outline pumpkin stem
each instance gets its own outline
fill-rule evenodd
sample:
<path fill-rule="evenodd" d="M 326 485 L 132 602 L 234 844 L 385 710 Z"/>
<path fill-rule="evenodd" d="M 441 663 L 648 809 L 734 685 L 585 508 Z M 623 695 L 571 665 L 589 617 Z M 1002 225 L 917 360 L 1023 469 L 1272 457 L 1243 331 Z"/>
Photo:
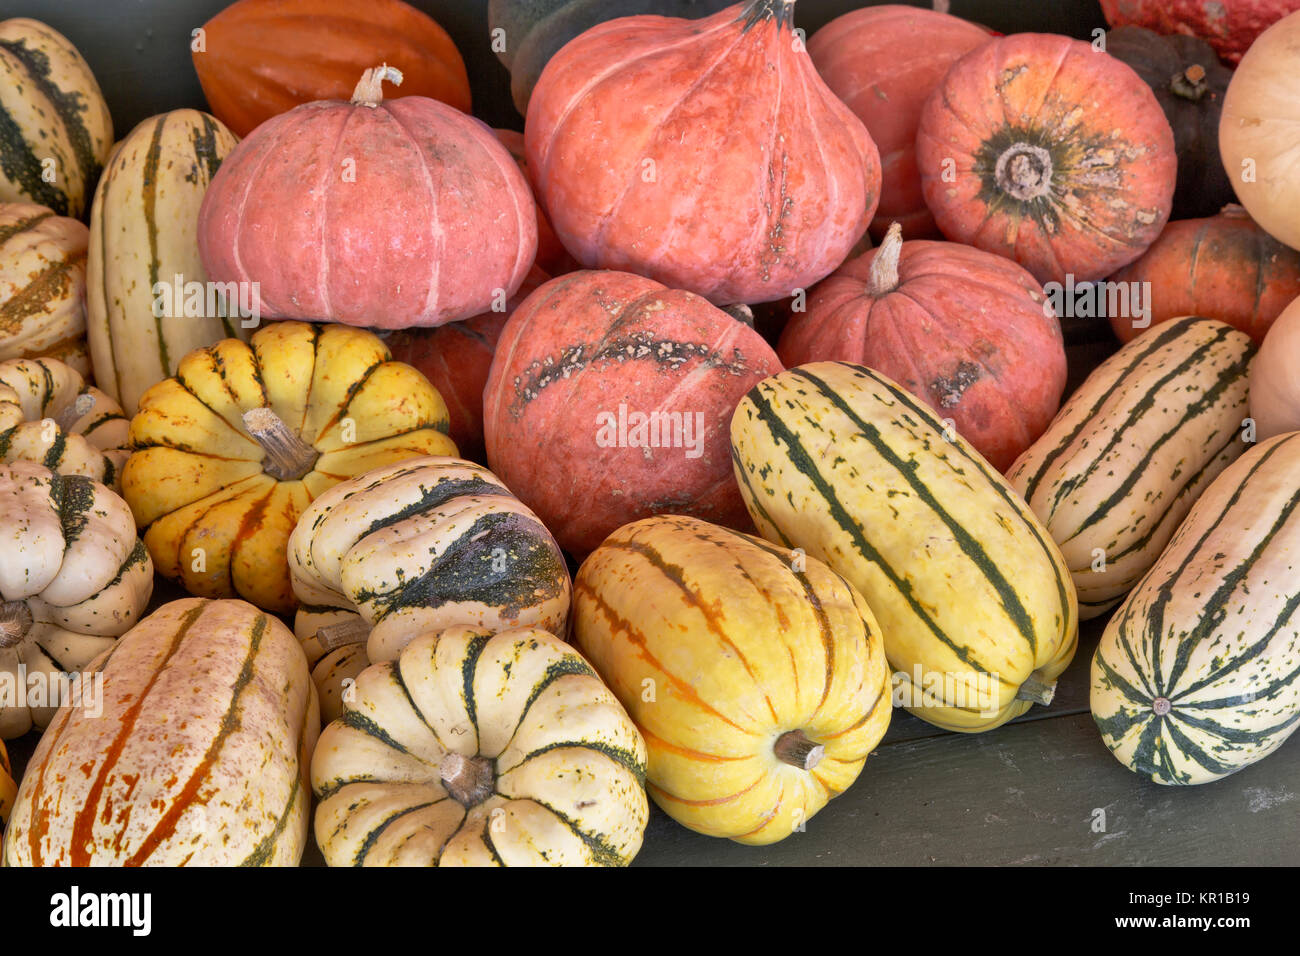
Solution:
<path fill-rule="evenodd" d="M 722 307 L 722 310 L 738 321 L 752 329 L 754 326 L 754 316 L 752 311 L 748 305 L 741 303 Z"/>
<path fill-rule="evenodd" d="M 1030 674 L 1021 685 L 1016 695 L 1017 700 L 1028 701 L 1045 706 L 1049 705 L 1053 699 L 1056 687 L 1056 682 L 1042 682 Z"/>
<path fill-rule="evenodd" d="M 311 471 L 320 454 L 288 428 L 284 423 L 270 408 L 262 407 L 243 412 L 242 418 L 246 429 L 265 451 L 263 471 L 280 482 L 298 480 Z"/>
<path fill-rule="evenodd" d="M 1206 72 L 1204 68 L 1198 64 L 1193 64 L 1171 78 L 1170 88 L 1173 93 L 1183 98 L 1193 101 L 1199 101 L 1208 90 L 1208 85 L 1205 80 Z"/>
<path fill-rule="evenodd" d="M 342 646 L 365 642 L 370 632 L 370 626 L 364 618 L 358 616 L 348 620 L 321 627 L 316 631 L 315 636 L 318 642 L 324 650 L 329 651 Z"/>
<path fill-rule="evenodd" d="M 446 755 L 441 762 L 439 770 L 441 782 L 451 796 L 465 808 L 470 809 L 488 798 L 494 790 L 495 775 L 492 761 L 479 756 L 467 757 L 453 752 Z"/>
<path fill-rule="evenodd" d="M 813 742 L 798 729 L 786 733 L 777 739 L 773 748 L 777 758 L 783 762 L 804 770 L 812 770 L 824 758 L 824 747 Z"/>
<path fill-rule="evenodd" d="M 876 297 L 882 296 L 896 290 L 899 285 L 899 277 L 898 268 L 902 242 L 900 223 L 892 222 L 871 263 L 868 285 L 869 294 Z"/>
<path fill-rule="evenodd" d="M 1250 219 L 1249 215 L 1243 206 L 1235 203 L 1228 203 L 1220 210 L 1220 215 L 1228 218 L 1245 219 Z"/>
<path fill-rule="evenodd" d="M 25 637 L 34 623 L 30 609 L 25 601 L 7 601 L 0 604 L 0 650 L 18 645 Z"/>
<path fill-rule="evenodd" d="M 351 100 L 351 104 L 373 108 L 379 106 L 383 98 L 382 83 L 385 79 L 398 86 L 403 82 L 403 76 L 399 69 L 384 64 L 365 70 L 353 93 Z"/>
<path fill-rule="evenodd" d="M 1050 153 L 1042 147 L 1018 141 L 1010 146 L 998 157 L 995 167 L 995 179 L 1001 189 L 1018 200 L 1030 201 L 1050 192 L 1053 172 L 1053 166 Z"/>
<path fill-rule="evenodd" d="M 793 8 L 796 0 L 750 0 L 749 4 L 742 10 L 740 17 L 744 22 L 743 32 L 746 32 L 757 24 L 766 20 L 773 19 L 777 22 L 778 29 L 793 24 Z"/>
<path fill-rule="evenodd" d="M 76 397 L 75 401 L 66 406 L 54 418 L 55 423 L 61 430 L 68 431 L 79 420 L 91 411 L 95 404 L 95 398 L 88 393 L 84 392 Z"/>

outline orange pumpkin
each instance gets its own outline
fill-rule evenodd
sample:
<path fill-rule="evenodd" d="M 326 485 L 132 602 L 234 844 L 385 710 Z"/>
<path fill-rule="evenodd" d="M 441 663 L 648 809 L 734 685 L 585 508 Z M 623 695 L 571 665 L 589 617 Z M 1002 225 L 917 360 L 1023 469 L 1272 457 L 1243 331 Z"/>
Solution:
<path fill-rule="evenodd" d="M 535 265 L 549 277 L 561 275 L 579 269 L 578 264 L 562 245 L 540 204 L 537 208 L 537 221 L 538 239 Z M 523 134 L 508 129 L 494 129 L 495 134 L 518 164 L 525 177 L 529 178 L 528 168 Z"/>
<path fill-rule="evenodd" d="M 904 239 L 941 237 L 923 198 L 914 152 L 920 107 L 956 60 L 991 37 L 987 29 L 946 13 L 897 4 L 887 4 L 850 11 L 827 24 L 810 37 L 807 50 L 824 81 L 864 124 L 880 152 L 882 171 L 881 200 L 870 230 L 876 240 L 882 239 L 892 222 L 899 222 Z"/>
<path fill-rule="evenodd" d="M 1110 316 L 1112 328 L 1121 341 L 1128 342 L 1148 328 L 1177 317 L 1194 314 L 1219 319 L 1250 335 L 1257 344 L 1262 342 L 1271 325 L 1284 308 L 1300 294 L 1300 253 L 1278 242 L 1257 225 L 1241 206 L 1232 204 L 1213 217 L 1170 222 L 1155 243 L 1140 258 L 1111 277 L 1113 282 L 1139 282 L 1154 293 L 1143 297 L 1151 305 L 1150 317 Z"/>
<path fill-rule="evenodd" d="M 957 61 L 924 105 L 918 130 L 917 159 L 926 201 L 945 237 L 1014 259 L 1043 282 L 1099 280 L 1137 257 L 1156 239 L 1169 216 L 1177 168 L 1172 130 L 1151 90 L 1132 69 L 1084 42 L 1057 35 L 1025 33 L 991 40 Z"/>
<path fill-rule="evenodd" d="M 237 0 L 203 26 L 202 49 L 193 49 L 192 59 L 211 112 L 242 139 L 267 119 L 310 101 L 348 99 L 362 71 L 381 62 L 400 69 L 405 79 L 398 96 L 422 96 L 441 101 L 465 113 L 470 111 L 471 95 L 465 64 L 450 36 L 430 17 L 400 0 L 367 0 L 362 5 L 349 0 Z"/>

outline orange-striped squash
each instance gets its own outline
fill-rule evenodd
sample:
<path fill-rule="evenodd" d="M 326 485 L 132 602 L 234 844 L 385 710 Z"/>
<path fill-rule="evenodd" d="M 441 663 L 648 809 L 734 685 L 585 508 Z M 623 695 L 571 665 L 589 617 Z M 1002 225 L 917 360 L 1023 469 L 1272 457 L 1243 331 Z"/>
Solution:
<path fill-rule="evenodd" d="M 749 844 L 772 844 L 804 828 L 807 821 L 856 779 L 867 756 L 887 730 L 891 712 L 890 676 L 880 632 L 860 592 L 821 562 L 695 518 L 657 515 L 621 527 L 584 561 L 575 584 L 575 642 L 631 715 L 648 745 L 647 791 L 667 814 L 692 830 Z"/>
<path fill-rule="evenodd" d="M 39 743 L 18 792 L 2 851 L 4 866 L 168 866 L 297 865 L 305 846 L 309 817 L 309 762 L 319 729 L 318 701 L 300 645 L 284 624 L 242 601 L 189 599 L 168 603 L 123 635 L 115 647 L 87 668 L 79 703 L 64 704 Z"/>

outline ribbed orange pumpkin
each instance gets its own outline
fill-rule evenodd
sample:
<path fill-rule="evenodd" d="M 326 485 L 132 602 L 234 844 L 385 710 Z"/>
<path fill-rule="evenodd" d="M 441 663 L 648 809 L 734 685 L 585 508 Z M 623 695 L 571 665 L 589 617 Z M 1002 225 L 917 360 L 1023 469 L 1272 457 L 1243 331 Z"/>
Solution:
<path fill-rule="evenodd" d="M 747 390 L 781 368 L 775 354 L 756 332 L 698 296 L 629 273 L 582 271 L 554 279 L 538 289 L 515 311 L 502 332 L 484 393 L 484 428 L 489 466 L 542 520 L 564 549 L 580 559 L 623 523 L 656 514 L 684 514 L 742 530 L 752 527 L 733 476 L 728 435 L 731 414 Z"/>
<path fill-rule="evenodd" d="M 893 227 L 881 246 L 851 261 L 811 291 L 806 312 L 794 312 L 778 344 L 778 355 L 786 368 L 827 359 L 865 365 L 889 377 L 931 406 L 941 418 L 951 418 L 956 430 L 1002 472 L 1045 430 L 1058 408 L 1066 381 L 1066 359 L 1060 326 L 1035 279 L 1023 268 L 1001 257 L 954 243 L 919 240 L 904 242 Z"/>
<path fill-rule="evenodd" d="M 1219 319 L 1250 335 L 1257 344 L 1262 342 L 1271 325 L 1284 308 L 1300 294 L 1300 253 L 1278 242 L 1257 225 L 1241 206 L 1232 204 L 1213 217 L 1170 222 L 1155 243 L 1140 258 L 1111 277 L 1114 282 L 1143 282 L 1152 293 L 1145 297 L 1151 305 L 1150 321 L 1124 316 L 1110 316 L 1111 327 L 1122 342 L 1128 342 L 1148 328 L 1177 317 L 1194 314 Z"/>
<path fill-rule="evenodd" d="M 381 61 L 400 69 L 406 78 L 399 95 L 432 97 L 468 114 L 471 106 L 471 93 L 465 65 L 451 37 L 431 18 L 401 0 L 367 0 L 362 5 L 350 0 L 237 0 L 204 25 L 203 48 L 192 50 L 194 66 L 212 113 L 242 139 L 267 119 L 310 101 L 348 98 L 363 70 Z"/>
<path fill-rule="evenodd" d="M 809 286 L 836 268 L 864 233 L 881 191 L 879 155 L 863 125 L 821 80 L 791 26 L 794 0 L 750 0 L 701 20 L 639 16 L 604 22 L 574 39 L 549 61 L 530 99 L 525 134 L 530 172 L 540 199 L 565 247 L 586 267 L 631 271 L 703 296 L 717 304 L 768 302 Z"/>
<path fill-rule="evenodd" d="M 208 186 L 199 215 L 198 240 L 203 264 L 213 282 L 256 283 L 254 301 L 263 318 L 316 320 L 379 328 L 432 326 L 478 315 L 519 288 L 537 253 L 536 207 L 520 168 L 486 125 L 440 102 L 420 96 L 382 102 L 381 81 L 402 79 L 389 67 L 366 70 L 350 102 L 324 101 L 305 104 L 264 123 L 230 153 Z"/>
<path fill-rule="evenodd" d="M 450 419 L 449 433 L 461 457 L 480 463 L 486 463 L 483 429 L 483 395 L 497 343 L 509 318 L 529 294 L 551 278 L 535 265 L 517 293 L 506 302 L 503 311 L 490 311 L 467 320 L 446 324 L 432 329 L 416 328 L 395 331 L 385 339 L 394 359 L 414 367 L 425 375 L 442 396 L 448 407 Z"/>
<path fill-rule="evenodd" d="M 1025 33 L 993 39 L 960 59 L 925 103 L 918 130 L 916 155 L 926 201 L 945 237 L 1014 259 L 1042 282 L 1099 280 L 1137 257 L 1155 240 L 1169 216 L 1177 166 L 1172 130 L 1150 88 L 1129 67 L 1084 42 L 1057 35 Z"/>
<path fill-rule="evenodd" d="M 987 29 L 945 13 L 895 3 L 857 9 L 832 20 L 810 37 L 807 50 L 824 81 L 863 122 L 879 150 L 882 167 L 881 200 L 870 230 L 878 242 L 894 220 L 901 224 L 903 239 L 940 238 L 940 233 L 924 201 L 914 153 L 920 107 L 956 59 L 990 39 Z"/>

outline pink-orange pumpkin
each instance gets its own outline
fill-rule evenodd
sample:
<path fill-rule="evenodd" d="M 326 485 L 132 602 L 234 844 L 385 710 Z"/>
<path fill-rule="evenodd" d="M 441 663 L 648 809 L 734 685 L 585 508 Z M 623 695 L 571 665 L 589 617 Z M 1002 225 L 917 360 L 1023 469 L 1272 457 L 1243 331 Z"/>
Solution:
<path fill-rule="evenodd" d="M 1132 25 L 1141 26 L 1166 35 L 1179 34 L 1197 36 L 1209 42 L 1224 61 L 1236 65 L 1257 36 L 1278 20 L 1300 8 L 1300 0 L 1100 0 L 1105 19 L 1113 27 Z"/>
<path fill-rule="evenodd" d="M 535 265 L 515 295 L 505 302 L 503 311 L 490 311 L 469 319 L 432 328 L 413 328 L 394 331 L 384 338 L 395 360 L 413 366 L 426 376 L 442 396 L 449 410 L 449 432 L 462 458 L 486 464 L 483 430 L 483 395 L 497 343 L 508 319 L 529 294 L 551 278 Z"/>
<path fill-rule="evenodd" d="M 903 242 L 892 228 L 881 246 L 848 263 L 811 291 L 806 311 L 793 313 L 778 344 L 778 356 L 787 367 L 823 360 L 849 361 L 884 373 L 930 405 L 1001 472 L 1043 433 L 1058 409 L 1066 381 L 1066 358 L 1059 324 L 1034 277 L 1006 258 L 954 243 L 919 240 Z"/>
<path fill-rule="evenodd" d="M 899 222 L 904 239 L 941 237 L 924 200 L 915 158 L 915 142 L 920 108 L 955 60 L 991 38 L 986 28 L 938 11 L 896 4 L 884 4 L 851 11 L 831 21 L 810 37 L 807 50 L 824 81 L 863 122 L 879 150 L 882 167 L 881 199 L 869 231 L 878 242 L 893 222 Z"/>
<path fill-rule="evenodd" d="M 501 334 L 484 394 L 484 428 L 489 466 L 539 516 L 564 548 L 581 559 L 621 525 L 656 513 L 686 514 L 742 530 L 752 528 L 733 476 L 729 445 L 729 419 L 745 392 L 781 368 L 774 351 L 755 331 L 698 296 L 625 272 L 582 270 L 541 285 L 514 313 Z"/>
<path fill-rule="evenodd" d="M 1131 68 L 1087 43 L 1058 35 L 1025 33 L 992 39 L 959 59 L 924 104 L 917 133 L 917 163 L 927 204 L 945 237 L 1014 259 L 1043 282 L 1096 281 L 1138 257 L 1159 234 L 1170 213 L 1177 169 L 1173 133 L 1152 91 Z"/>
<path fill-rule="evenodd" d="M 556 276 L 579 269 L 579 265 L 565 249 L 556 235 L 544 210 L 539 205 L 537 209 L 538 231 L 538 244 L 535 265 L 549 276 Z M 526 178 L 529 176 L 523 134 L 513 130 L 503 129 L 495 129 L 495 134 L 519 165 Z"/>
<path fill-rule="evenodd" d="M 701 295 L 720 305 L 772 301 L 818 281 L 839 265 L 865 231 L 879 199 L 880 167 L 877 149 L 860 121 L 824 84 L 791 27 L 793 0 L 753 0 L 699 20 L 645 16 L 621 18 L 600 24 L 575 38 L 549 61 L 529 101 L 525 135 L 530 172 L 540 200 L 564 246 L 586 267 L 631 271 Z"/>
<path fill-rule="evenodd" d="M 473 316 L 489 309 L 502 290 L 508 295 L 516 291 L 534 261 L 537 245 L 536 208 L 520 168 L 486 125 L 438 101 L 416 95 L 382 102 L 381 81 L 398 79 L 390 69 L 367 70 L 350 102 L 322 101 L 305 104 L 264 122 L 228 156 L 208 188 L 199 214 L 198 237 L 203 264 L 214 282 L 257 283 L 255 300 L 263 318 L 316 320 L 383 328 L 436 325 Z"/>

